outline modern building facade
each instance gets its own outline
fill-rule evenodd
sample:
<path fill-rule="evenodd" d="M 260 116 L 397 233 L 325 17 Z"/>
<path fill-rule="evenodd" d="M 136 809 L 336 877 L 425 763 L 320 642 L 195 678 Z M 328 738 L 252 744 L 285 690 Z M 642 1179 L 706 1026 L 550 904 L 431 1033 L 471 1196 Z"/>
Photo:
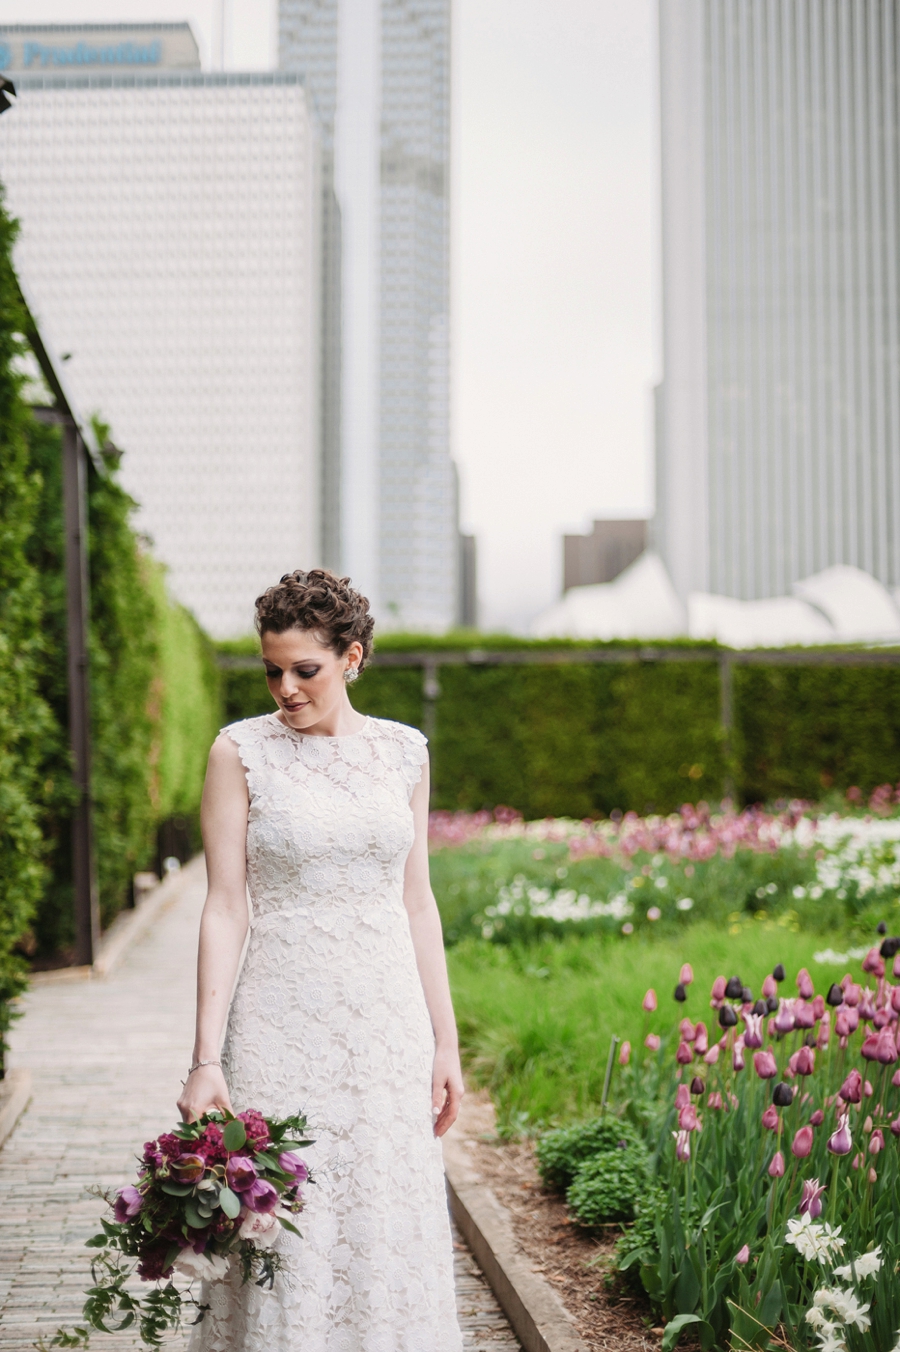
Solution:
<path fill-rule="evenodd" d="M 79 408 L 99 413 L 124 451 L 121 477 L 139 505 L 138 523 L 168 566 L 172 589 L 215 637 L 249 633 L 254 596 L 290 569 L 320 564 L 320 226 L 317 134 L 300 77 L 291 74 L 207 75 L 194 71 L 87 72 L 15 75 L 19 98 L 0 123 L 0 175 L 11 211 L 22 223 L 15 261 L 42 332 L 63 366 Z"/>
<path fill-rule="evenodd" d="M 664 380 L 657 405 L 657 511 L 653 537 L 682 599 L 695 590 L 748 599 L 787 594 L 796 581 L 836 563 L 855 565 L 891 587 L 900 580 L 900 0 L 660 0 Z"/>
<path fill-rule="evenodd" d="M 456 479 L 450 452 L 449 334 L 450 0 L 279 0 L 279 65 L 303 77 L 322 128 L 323 260 L 322 416 L 324 439 L 323 539 L 326 562 L 349 573 L 370 597 L 382 622 L 413 629 L 443 630 L 460 618 L 460 568 Z"/>
<path fill-rule="evenodd" d="M 648 533 L 646 519 L 607 519 L 593 522 L 591 532 L 587 534 L 567 534 L 563 536 L 563 592 L 568 591 L 571 587 L 610 583 L 639 557 L 647 547 Z"/>

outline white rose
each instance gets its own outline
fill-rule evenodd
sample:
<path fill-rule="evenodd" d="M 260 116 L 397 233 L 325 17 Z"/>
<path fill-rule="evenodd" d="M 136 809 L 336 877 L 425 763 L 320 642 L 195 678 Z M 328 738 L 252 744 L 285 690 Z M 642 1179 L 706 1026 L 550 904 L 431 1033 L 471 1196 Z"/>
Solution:
<path fill-rule="evenodd" d="M 173 1267 L 178 1271 L 190 1277 L 210 1281 L 219 1280 L 225 1276 L 228 1268 L 228 1260 L 223 1256 L 219 1255 L 197 1254 L 190 1248 L 182 1250 Z"/>
<path fill-rule="evenodd" d="M 239 1239 L 249 1240 L 262 1250 L 272 1247 L 278 1237 L 279 1225 L 276 1215 L 272 1213 L 255 1213 L 250 1211 L 246 1216 L 238 1232 Z"/>

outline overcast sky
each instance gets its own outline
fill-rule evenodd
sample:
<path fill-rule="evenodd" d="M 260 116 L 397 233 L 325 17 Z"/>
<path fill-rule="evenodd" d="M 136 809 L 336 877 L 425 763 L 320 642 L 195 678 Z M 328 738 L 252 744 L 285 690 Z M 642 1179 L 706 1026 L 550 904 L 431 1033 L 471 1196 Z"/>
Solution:
<path fill-rule="evenodd" d="M 652 384 L 658 379 L 655 118 L 653 0 L 455 0 L 454 347 L 454 447 L 461 471 L 463 525 L 478 536 L 482 624 L 518 628 L 560 592 L 562 532 L 586 529 L 594 516 L 646 515 L 652 508 Z M 218 65 L 223 0 L 0 0 L 0 22 L 191 21 L 206 65 Z M 230 68 L 264 68 L 275 63 L 275 0 L 225 0 L 225 64 Z"/>

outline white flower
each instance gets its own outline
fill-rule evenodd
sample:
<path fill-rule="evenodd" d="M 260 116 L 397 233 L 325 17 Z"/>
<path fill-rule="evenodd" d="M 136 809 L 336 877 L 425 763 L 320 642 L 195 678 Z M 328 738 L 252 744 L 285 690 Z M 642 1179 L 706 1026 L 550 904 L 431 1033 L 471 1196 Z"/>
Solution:
<path fill-rule="evenodd" d="M 240 1239 L 249 1240 L 260 1249 L 266 1249 L 272 1247 L 278 1237 L 280 1227 L 276 1215 L 272 1213 L 260 1213 L 248 1212 L 239 1229 L 238 1234 Z"/>
<path fill-rule="evenodd" d="M 818 1329 L 822 1328 L 829 1322 L 826 1317 L 823 1310 L 818 1306 L 815 1305 L 806 1312 L 805 1319 L 813 1328 Z"/>
<path fill-rule="evenodd" d="M 882 1264 L 881 1253 L 881 1248 L 879 1244 L 875 1249 L 856 1258 L 852 1264 L 847 1264 L 835 1269 L 833 1274 L 837 1277 L 847 1281 L 862 1280 L 878 1272 Z"/>
<path fill-rule="evenodd" d="M 688 897 L 682 897 L 676 901 L 676 909 L 685 912 L 692 909 L 694 903 L 692 898 Z"/>
<path fill-rule="evenodd" d="M 806 1260 L 829 1260 L 832 1250 L 839 1251 L 844 1247 L 844 1240 L 840 1236 L 840 1226 L 832 1228 L 828 1223 L 812 1220 L 808 1214 L 801 1217 L 788 1219 L 786 1242 L 795 1245 Z"/>
<path fill-rule="evenodd" d="M 837 1287 L 833 1288 L 822 1288 L 814 1294 L 814 1306 L 832 1310 L 842 1324 L 855 1326 L 864 1333 L 871 1323 L 868 1313 L 870 1307 L 869 1303 L 861 1304 L 852 1290 L 846 1288 Z"/>
<path fill-rule="evenodd" d="M 228 1266 L 228 1260 L 223 1256 L 219 1255 L 197 1254 L 191 1249 L 184 1249 L 174 1263 L 174 1268 L 192 1278 L 197 1278 L 208 1281 L 214 1281 L 223 1278 L 226 1274 Z"/>
<path fill-rule="evenodd" d="M 818 1331 L 819 1345 L 820 1352 L 847 1352 L 847 1346 L 844 1336 L 840 1331 L 840 1325 L 826 1322 Z"/>

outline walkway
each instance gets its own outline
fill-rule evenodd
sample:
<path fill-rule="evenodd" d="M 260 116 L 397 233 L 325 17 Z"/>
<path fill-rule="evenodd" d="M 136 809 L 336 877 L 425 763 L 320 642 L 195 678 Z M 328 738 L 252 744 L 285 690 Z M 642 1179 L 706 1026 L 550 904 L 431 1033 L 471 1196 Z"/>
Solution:
<path fill-rule="evenodd" d="M 0 1352 L 32 1352 L 35 1341 L 77 1321 L 89 1272 L 84 1239 L 95 1231 L 102 1204 L 86 1192 L 89 1185 L 118 1186 L 133 1173 L 135 1148 L 175 1120 L 175 1101 L 191 1050 L 197 925 L 206 885 L 202 864 L 197 861 L 185 870 L 172 904 L 107 981 L 55 981 L 37 986 L 26 996 L 26 1016 L 13 1030 L 11 1064 L 31 1067 L 34 1078 L 33 1102 L 0 1154 Z M 458 1301 L 467 1352 L 517 1352 L 519 1346 L 463 1243 L 455 1236 Z M 95 1335 L 91 1346 L 101 1352 L 120 1352 L 140 1346 L 136 1337 Z M 181 1352 L 187 1340 L 179 1337 L 166 1344 L 172 1352 Z"/>

